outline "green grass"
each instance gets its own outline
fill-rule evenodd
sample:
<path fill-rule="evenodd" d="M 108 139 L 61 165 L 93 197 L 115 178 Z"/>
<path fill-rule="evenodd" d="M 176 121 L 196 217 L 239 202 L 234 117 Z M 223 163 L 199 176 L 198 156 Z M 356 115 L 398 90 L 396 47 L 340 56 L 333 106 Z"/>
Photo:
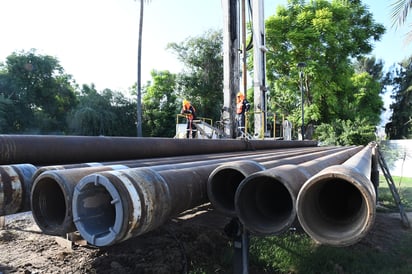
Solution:
<path fill-rule="evenodd" d="M 403 206 L 406 211 L 412 211 L 412 178 L 393 176 L 392 177 Z M 378 199 L 381 205 L 382 205 L 386 208 L 391 211 L 399 211 L 398 207 L 392 195 L 385 177 L 381 176 L 380 181 L 378 192 Z"/>
<path fill-rule="evenodd" d="M 262 237 L 250 236 L 249 273 L 294 274 L 327 274 L 353 274 L 357 273 L 364 274 L 395 274 L 412 273 L 412 232 L 397 242 L 389 241 L 390 246 L 385 248 L 374 246 L 367 243 L 345 247 L 334 247 L 315 244 L 311 238 L 303 232 L 294 231 L 271 237 Z M 204 267 L 194 266 L 190 274 L 225 273 L 233 273 L 231 257 L 233 250 L 228 244 L 228 248 L 222 251 L 217 262 L 206 262 Z M 405 210 L 412 211 L 412 178 L 403 178 L 394 176 L 393 179 Z M 378 209 L 390 212 L 400 212 L 396 204 L 384 177 L 381 177 L 378 192 L 378 201 L 383 207 Z"/>
<path fill-rule="evenodd" d="M 313 243 L 306 234 L 289 233 L 277 237 L 253 238 L 251 248 L 251 260 L 254 264 L 259 265 L 268 273 L 366 273 L 380 273 L 384 274 L 397 273 L 411 273 L 411 264 L 410 260 L 412 253 L 410 246 L 412 242 L 412 236 L 405 240 L 399 245 L 389 252 L 384 252 L 363 245 L 355 248 L 349 247 L 340 247 L 318 246 Z"/>
<path fill-rule="evenodd" d="M 250 255 L 252 264 L 258 265 L 268 273 L 366 273 L 380 273 L 384 274 L 407 273 L 412 273 L 412 234 L 410 234 L 400 242 L 396 243 L 387 250 L 382 250 L 364 245 L 360 245 L 348 247 L 334 247 L 317 245 L 304 233 L 288 232 L 290 233 L 275 237 L 255 237 L 251 239 Z M 394 176 L 393 179 L 405 210 L 412 211 L 412 178 L 403 178 Z M 380 204 L 383 204 L 387 211 L 400 212 L 397 206 L 384 177 L 381 177 L 378 192 L 378 200 Z"/>

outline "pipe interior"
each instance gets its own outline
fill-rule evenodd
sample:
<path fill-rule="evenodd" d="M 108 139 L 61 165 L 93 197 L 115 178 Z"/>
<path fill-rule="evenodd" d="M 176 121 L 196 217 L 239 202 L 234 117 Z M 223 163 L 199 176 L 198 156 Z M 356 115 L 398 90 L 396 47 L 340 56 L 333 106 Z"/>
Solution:
<path fill-rule="evenodd" d="M 279 229 L 283 229 L 286 224 L 291 222 L 290 218 L 293 211 L 294 204 L 290 193 L 283 183 L 273 178 L 264 176 L 259 176 L 247 181 L 247 184 L 242 185 L 236 201 L 238 212 L 246 226 L 263 233 L 273 233 L 278 232 Z"/>
<path fill-rule="evenodd" d="M 314 233 L 323 237 L 339 238 L 346 232 L 352 233 L 361 229 L 364 223 L 365 216 L 368 216 L 368 211 L 366 203 L 362 194 L 355 185 L 343 179 L 335 178 L 321 181 L 309 188 L 305 194 L 301 210 L 306 224 Z"/>
<path fill-rule="evenodd" d="M 113 200 L 110 194 L 103 185 L 87 184 L 81 190 L 76 200 L 77 210 L 82 226 L 82 233 L 88 234 L 91 238 L 98 237 L 103 237 L 111 232 L 108 230 L 114 226 L 116 219 L 115 206 L 112 202 Z"/>
<path fill-rule="evenodd" d="M 60 186 L 53 179 L 45 177 L 37 182 L 33 190 L 32 197 L 32 211 L 35 216 L 37 222 L 40 227 L 46 228 L 51 226 L 62 225 L 65 219 L 67 210 L 66 200 L 63 192 Z"/>
<path fill-rule="evenodd" d="M 213 204 L 218 207 L 231 211 L 235 211 L 235 207 L 234 203 L 236 191 L 238 187 L 241 182 L 245 177 L 241 172 L 235 169 L 230 168 L 226 168 L 216 172 L 213 177 L 211 183 L 211 188 Z"/>

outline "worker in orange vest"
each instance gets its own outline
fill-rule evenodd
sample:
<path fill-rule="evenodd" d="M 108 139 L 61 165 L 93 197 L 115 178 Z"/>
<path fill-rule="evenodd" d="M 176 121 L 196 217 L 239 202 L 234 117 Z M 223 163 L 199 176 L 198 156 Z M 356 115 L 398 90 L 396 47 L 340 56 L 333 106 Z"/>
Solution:
<path fill-rule="evenodd" d="M 196 125 L 192 121 L 196 119 L 196 113 L 195 109 L 188 100 L 183 100 L 181 114 L 185 115 L 187 120 L 187 129 L 186 138 L 189 138 L 191 132 L 192 139 L 196 137 L 197 129 Z"/>
<path fill-rule="evenodd" d="M 242 135 L 242 133 L 245 133 L 245 114 L 250 108 L 250 104 L 247 100 L 242 92 L 240 92 L 237 94 L 236 107 L 237 118 L 238 130 L 238 136 Z"/>

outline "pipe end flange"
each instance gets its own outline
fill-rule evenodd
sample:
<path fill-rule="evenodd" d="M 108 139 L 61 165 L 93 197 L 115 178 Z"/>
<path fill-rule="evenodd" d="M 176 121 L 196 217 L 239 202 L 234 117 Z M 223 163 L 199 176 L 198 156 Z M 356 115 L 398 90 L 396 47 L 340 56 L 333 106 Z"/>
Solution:
<path fill-rule="evenodd" d="M 81 179 L 75 188 L 73 196 L 73 221 L 81 236 L 89 243 L 96 246 L 108 246 L 116 243 L 118 239 L 122 237 L 121 233 L 123 226 L 124 215 L 123 210 L 123 203 L 120 195 L 118 191 L 108 178 L 101 174 L 91 174 Z"/>

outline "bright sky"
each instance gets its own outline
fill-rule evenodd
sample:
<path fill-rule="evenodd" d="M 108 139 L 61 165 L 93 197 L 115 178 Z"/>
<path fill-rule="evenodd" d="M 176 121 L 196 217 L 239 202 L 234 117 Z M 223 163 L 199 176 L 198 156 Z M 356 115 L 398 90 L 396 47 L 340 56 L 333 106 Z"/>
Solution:
<path fill-rule="evenodd" d="M 37 49 L 37 53 L 55 56 L 68 74 L 72 75 L 78 84 L 95 84 L 98 90 L 109 88 L 115 90 L 125 91 L 135 83 L 137 78 L 137 53 L 138 31 L 139 1 L 129 0 L 0 0 L 0 24 L 1 28 L 0 53 L 0 63 L 14 51 Z M 150 70 L 169 70 L 176 73 L 181 71 L 181 65 L 171 51 L 164 50 L 169 42 L 183 42 L 186 38 L 202 35 L 209 29 L 222 29 L 223 19 L 220 0 L 153 0 L 145 6 L 142 57 L 142 84 L 151 79 Z M 385 25 L 388 33 L 376 44 L 374 53 L 376 57 L 384 60 L 387 67 L 392 64 L 412 55 L 412 46 L 404 47 L 403 36 L 407 31 L 407 26 L 395 32 L 390 26 L 390 5 L 394 0 L 363 0 L 373 14 L 376 21 Z M 286 4 L 288 0 L 265 0 L 265 16 L 274 14 L 277 6 Z"/>

